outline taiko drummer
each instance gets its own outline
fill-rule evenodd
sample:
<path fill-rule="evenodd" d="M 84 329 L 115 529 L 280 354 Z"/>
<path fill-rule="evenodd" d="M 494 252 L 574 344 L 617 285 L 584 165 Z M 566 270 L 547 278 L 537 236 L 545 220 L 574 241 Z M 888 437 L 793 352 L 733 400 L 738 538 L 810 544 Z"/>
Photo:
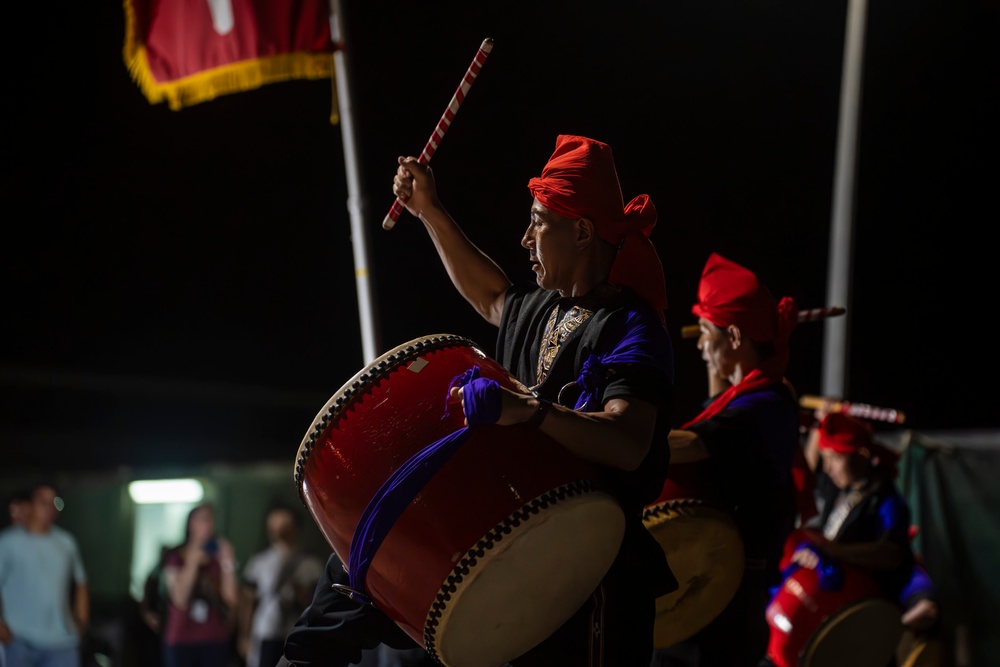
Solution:
<path fill-rule="evenodd" d="M 657 497 L 664 481 L 670 453 L 665 444 L 673 391 L 673 348 L 665 323 L 666 293 L 661 262 L 649 237 L 657 222 L 657 212 L 647 194 L 624 202 L 611 149 L 606 143 L 580 136 L 558 135 L 553 153 L 539 176 L 528 181 L 531 200 L 528 225 L 520 241 L 535 277 L 534 284 L 517 284 L 471 241 L 440 202 L 431 168 L 414 157 L 399 157 L 392 192 L 424 225 L 455 287 L 481 317 L 499 328 L 495 358 L 530 391 L 522 394 L 506 389 L 486 390 L 497 425 L 532 424 L 572 453 L 605 469 L 611 491 L 627 515 L 625 534 L 614 563 L 593 594 L 569 620 L 543 641 L 509 663 L 513 665 L 649 667 L 656 598 L 677 588 L 661 547 L 642 524 L 642 508 Z M 328 634 L 314 626 L 289 635 L 284 656 L 293 664 L 348 664 L 328 654 L 336 645 L 353 643 L 349 622 L 326 615 Z M 469 384 L 453 390 L 456 399 L 481 388 Z M 569 563 L 550 563 L 553 569 L 573 566 Z"/>

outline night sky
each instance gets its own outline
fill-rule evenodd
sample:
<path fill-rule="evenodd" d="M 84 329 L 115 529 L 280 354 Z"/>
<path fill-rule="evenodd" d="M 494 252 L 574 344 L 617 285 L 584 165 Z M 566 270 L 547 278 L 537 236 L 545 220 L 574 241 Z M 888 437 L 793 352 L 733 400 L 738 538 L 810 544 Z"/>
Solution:
<path fill-rule="evenodd" d="M 68 3 L 51 11 L 30 2 L 5 39 L 3 337 L 0 356 L 0 462 L 61 469 L 293 459 L 299 442 L 323 403 L 363 366 L 340 126 L 330 125 L 331 82 L 294 80 L 176 110 L 146 101 L 121 60 L 125 20 L 120 1 Z M 435 332 L 466 335 L 492 354 L 496 334 L 454 291 L 421 224 L 405 213 L 393 231 L 383 231 L 397 154 L 418 155 L 484 37 L 495 38 L 493 51 L 432 161 L 442 200 L 471 238 L 519 282 L 533 279 L 521 240 L 531 201 L 526 181 L 539 173 L 561 132 L 606 140 L 614 150 L 625 200 L 647 192 L 660 212 L 653 238 L 664 264 L 677 357 L 677 421 L 693 414 L 706 392 L 705 371 L 693 341 L 680 338 L 708 254 L 716 251 L 755 270 L 778 297 L 792 295 L 803 309 L 826 304 L 827 269 L 846 2 L 615 2 L 603 7 L 577 2 L 400 2 L 347 0 L 344 13 L 381 352 Z M 847 400 L 903 410 L 916 431 L 998 428 L 992 372 L 997 162 L 1000 4 L 990 0 L 917 0 L 869 5 L 857 171 Z M 821 393 L 823 324 L 796 329 L 789 378 L 802 395 Z"/>

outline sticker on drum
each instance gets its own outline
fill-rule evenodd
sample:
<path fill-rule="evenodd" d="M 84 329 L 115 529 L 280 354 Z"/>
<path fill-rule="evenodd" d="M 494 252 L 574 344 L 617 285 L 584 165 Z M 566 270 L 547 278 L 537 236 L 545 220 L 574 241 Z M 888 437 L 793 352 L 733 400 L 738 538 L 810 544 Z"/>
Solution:
<path fill-rule="evenodd" d="M 689 638 L 705 627 L 724 610 L 737 591 L 744 572 L 744 546 L 735 523 L 729 515 L 696 499 L 689 498 L 658 503 L 644 508 L 643 522 L 663 548 L 669 565 L 679 584 L 678 590 L 657 599 L 654 632 L 654 648 L 664 649 Z"/>
<path fill-rule="evenodd" d="M 616 500 L 603 490 L 598 468 L 578 458 L 531 426 L 476 426 L 446 460 L 428 468 L 412 462 L 464 426 L 461 404 L 447 395 L 454 380 L 476 366 L 482 376 L 518 392 L 526 389 L 497 362 L 464 337 L 442 334 L 413 340 L 379 357 L 345 384 L 320 411 L 299 447 L 294 474 L 299 494 L 327 541 L 345 564 L 351 564 L 356 530 L 400 473 L 414 473 L 404 481 L 415 489 L 379 533 L 378 547 L 361 561 L 367 566 L 363 576 L 353 567 L 351 584 L 446 667 L 474 667 L 503 664 L 530 650 L 562 625 L 593 593 L 613 562 L 624 535 L 625 516 Z M 371 546 L 363 541 L 358 546 L 362 553 Z"/>

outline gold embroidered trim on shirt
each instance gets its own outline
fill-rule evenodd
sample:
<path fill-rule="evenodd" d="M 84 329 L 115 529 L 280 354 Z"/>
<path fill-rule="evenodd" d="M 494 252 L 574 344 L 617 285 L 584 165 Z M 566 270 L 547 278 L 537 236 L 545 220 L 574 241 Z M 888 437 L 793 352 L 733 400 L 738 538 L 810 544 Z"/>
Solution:
<path fill-rule="evenodd" d="M 559 305 L 557 304 L 553 309 L 547 322 L 544 335 L 540 347 L 536 372 L 537 384 L 541 384 L 546 379 L 551 368 L 555 357 L 564 341 L 585 322 L 595 312 L 578 306 L 571 307 L 556 324 L 559 314 Z"/>

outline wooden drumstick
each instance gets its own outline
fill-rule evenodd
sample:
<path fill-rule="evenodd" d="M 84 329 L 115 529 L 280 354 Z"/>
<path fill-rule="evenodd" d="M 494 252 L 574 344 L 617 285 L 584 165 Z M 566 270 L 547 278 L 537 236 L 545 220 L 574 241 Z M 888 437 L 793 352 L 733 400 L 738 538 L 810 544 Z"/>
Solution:
<path fill-rule="evenodd" d="M 798 314 L 798 323 L 811 322 L 842 315 L 846 313 L 846 309 L 838 306 L 800 310 Z M 698 325 L 688 325 L 681 328 L 681 332 L 682 338 L 697 338 L 700 334 L 700 329 Z"/>
<path fill-rule="evenodd" d="M 905 420 L 905 414 L 901 411 L 889 408 L 878 407 L 866 404 L 830 399 L 813 395 L 802 395 L 799 401 L 801 407 L 813 410 L 825 408 L 830 412 L 840 412 L 856 417 L 876 421 L 902 424 Z"/>
<path fill-rule="evenodd" d="M 418 160 L 419 164 L 427 164 L 430 160 L 460 107 L 483 65 L 493 46 L 493 38 L 487 38 L 482 43 L 467 71 L 439 121 L 430 136 Z M 398 196 L 382 224 L 383 228 L 389 230 L 393 228 L 404 207 Z"/>

